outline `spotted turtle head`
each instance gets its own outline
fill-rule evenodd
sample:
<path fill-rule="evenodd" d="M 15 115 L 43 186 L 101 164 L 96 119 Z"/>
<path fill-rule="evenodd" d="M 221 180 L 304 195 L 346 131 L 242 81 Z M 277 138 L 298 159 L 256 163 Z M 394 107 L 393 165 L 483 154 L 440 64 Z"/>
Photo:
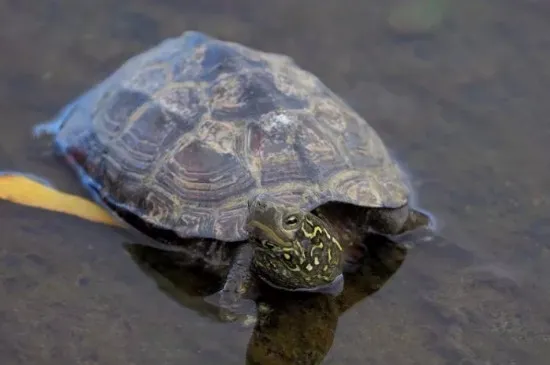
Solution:
<path fill-rule="evenodd" d="M 249 202 L 249 212 L 247 224 L 250 240 L 254 243 L 256 248 L 253 260 L 253 269 L 261 279 L 276 288 L 291 291 L 321 292 L 336 295 L 343 289 L 343 250 L 336 234 L 329 224 L 310 212 L 281 201 L 266 193 L 257 196 Z"/>

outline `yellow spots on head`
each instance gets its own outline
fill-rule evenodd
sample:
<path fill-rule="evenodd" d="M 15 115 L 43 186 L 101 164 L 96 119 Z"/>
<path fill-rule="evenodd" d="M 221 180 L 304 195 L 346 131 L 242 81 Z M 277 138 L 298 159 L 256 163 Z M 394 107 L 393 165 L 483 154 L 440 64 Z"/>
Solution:
<path fill-rule="evenodd" d="M 336 238 L 331 235 L 327 230 L 322 227 L 317 225 L 311 220 L 306 218 L 305 220 L 305 224 L 302 225 L 301 230 L 305 237 L 311 240 L 314 249 L 318 248 L 319 250 L 324 248 L 324 239 L 319 239 L 314 242 L 313 239 L 320 235 L 324 236 L 330 242 L 336 245 L 340 251 L 344 251 L 341 245 Z M 313 255 L 313 248 L 311 252 Z"/>
<path fill-rule="evenodd" d="M 319 226 L 315 225 L 314 222 L 306 218 L 304 222 L 308 224 L 302 224 L 301 230 L 305 237 L 311 239 L 315 237 L 320 233 L 323 233 L 324 230 Z M 306 230 L 306 225 L 308 226 L 307 228 Z"/>
<path fill-rule="evenodd" d="M 302 231 L 305 236 L 310 239 L 315 237 L 320 233 L 322 233 L 322 231 L 321 227 L 317 226 L 315 226 L 312 231 L 308 232 L 304 227 L 302 227 Z"/>
<path fill-rule="evenodd" d="M 289 254 L 285 252 L 283 255 L 283 256 L 285 259 L 286 260 L 290 260 L 291 258 L 290 254 Z"/>
<path fill-rule="evenodd" d="M 321 275 L 317 276 L 323 279 L 323 280 L 327 282 L 330 282 L 334 279 L 330 276 L 326 276 Z"/>
<path fill-rule="evenodd" d="M 314 265 L 318 266 L 320 262 L 319 261 L 318 257 L 314 257 Z"/>
<path fill-rule="evenodd" d="M 342 247 L 338 241 L 333 237 L 332 240 L 333 243 L 338 247 L 340 251 L 343 251 Z"/>
<path fill-rule="evenodd" d="M 309 264 L 306 266 L 306 270 L 308 271 L 312 271 L 313 267 L 311 264 Z"/>

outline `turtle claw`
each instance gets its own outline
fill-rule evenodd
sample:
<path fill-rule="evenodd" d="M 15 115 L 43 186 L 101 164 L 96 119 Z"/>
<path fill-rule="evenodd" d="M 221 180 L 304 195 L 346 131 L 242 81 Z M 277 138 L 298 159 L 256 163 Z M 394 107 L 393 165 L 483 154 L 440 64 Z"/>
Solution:
<path fill-rule="evenodd" d="M 225 322 L 240 322 L 244 324 L 247 324 L 254 320 L 256 316 L 256 304 L 253 300 L 242 297 L 242 294 L 229 291 L 221 290 L 203 299 L 218 308 L 217 314 L 220 321 Z"/>

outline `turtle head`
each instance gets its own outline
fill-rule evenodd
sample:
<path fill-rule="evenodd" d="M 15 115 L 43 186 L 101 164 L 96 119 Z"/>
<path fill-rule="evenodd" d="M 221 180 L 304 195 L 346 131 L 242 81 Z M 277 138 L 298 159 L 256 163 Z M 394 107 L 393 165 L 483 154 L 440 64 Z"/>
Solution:
<path fill-rule="evenodd" d="M 294 205 L 283 202 L 263 192 L 249 202 L 249 212 L 247 224 L 250 239 L 256 248 L 253 260 L 253 269 L 265 282 L 276 288 L 291 291 L 301 291 L 325 293 L 336 295 L 343 289 L 343 254 L 342 247 L 329 223 L 324 221 L 312 213 L 301 209 Z"/>

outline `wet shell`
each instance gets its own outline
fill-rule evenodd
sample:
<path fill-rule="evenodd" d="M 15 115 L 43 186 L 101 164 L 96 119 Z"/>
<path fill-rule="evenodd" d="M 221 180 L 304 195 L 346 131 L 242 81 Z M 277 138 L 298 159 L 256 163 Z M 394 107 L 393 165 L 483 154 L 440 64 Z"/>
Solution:
<path fill-rule="evenodd" d="M 330 201 L 339 201 L 367 207 L 400 207 L 407 203 L 408 191 L 401 171 L 374 130 L 356 113 L 312 74 L 302 69 L 289 57 L 255 50 L 236 43 L 221 41 L 195 31 L 188 31 L 130 59 L 111 75 L 73 103 L 64 112 L 62 125 L 56 137 L 57 144 L 81 169 L 83 175 L 97 186 L 104 198 L 158 227 L 172 230 L 182 237 L 201 237 L 232 241 L 246 240 L 245 224 L 248 198 L 262 191 L 269 191 L 306 209 L 312 209 Z"/>

